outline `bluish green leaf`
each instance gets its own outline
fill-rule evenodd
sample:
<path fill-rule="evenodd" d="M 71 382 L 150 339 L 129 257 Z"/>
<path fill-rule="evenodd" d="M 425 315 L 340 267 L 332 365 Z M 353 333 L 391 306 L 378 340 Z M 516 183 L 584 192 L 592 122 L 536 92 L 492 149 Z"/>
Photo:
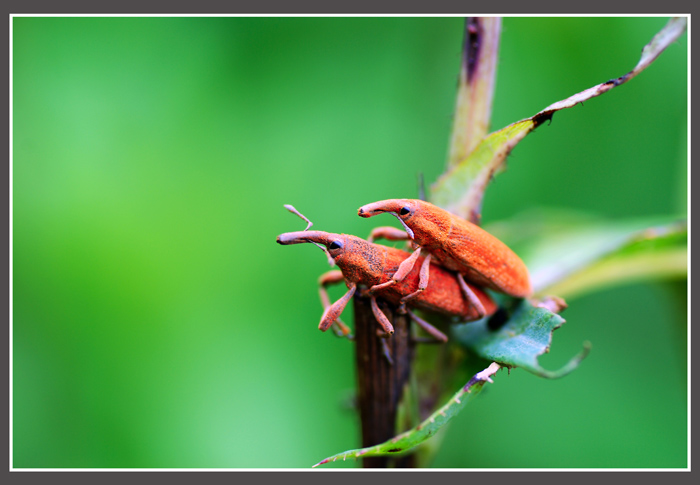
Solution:
<path fill-rule="evenodd" d="M 614 285 L 633 281 L 657 279 L 681 278 L 687 276 L 688 264 L 687 241 L 687 223 L 682 221 L 631 232 L 626 235 L 613 239 L 607 244 L 595 244 L 589 233 L 584 233 L 579 230 L 578 247 L 586 248 L 587 258 L 577 261 L 569 257 L 559 260 L 553 258 L 547 265 L 539 268 L 537 273 L 538 293 L 554 294 L 567 298 Z"/>
<path fill-rule="evenodd" d="M 550 310 L 545 304 L 537 306 L 526 300 L 520 300 L 505 324 L 497 330 L 490 330 L 488 323 L 489 319 L 456 326 L 452 329 L 453 338 L 466 347 L 485 359 L 491 360 L 508 367 L 519 367 L 539 376 L 547 378 L 556 378 L 564 376 L 576 368 L 580 362 L 587 354 L 590 346 L 586 344 L 583 350 L 561 369 L 554 371 L 543 369 L 538 362 L 538 357 L 549 350 L 553 331 L 561 326 L 565 321 L 562 317 Z"/>
<path fill-rule="evenodd" d="M 538 210 L 489 226 L 489 230 L 510 241 L 515 245 L 529 268 L 536 295 L 555 295 L 567 299 L 591 291 L 632 281 L 677 278 L 687 275 L 688 260 L 687 249 L 687 222 L 683 219 L 660 218 L 640 220 L 608 221 L 566 211 L 549 211 Z"/>

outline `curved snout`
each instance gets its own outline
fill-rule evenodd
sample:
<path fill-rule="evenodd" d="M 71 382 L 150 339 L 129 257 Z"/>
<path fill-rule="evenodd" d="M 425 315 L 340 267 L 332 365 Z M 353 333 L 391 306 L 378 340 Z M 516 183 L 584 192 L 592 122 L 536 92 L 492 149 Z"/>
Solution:
<path fill-rule="evenodd" d="M 361 217 L 367 218 L 386 212 L 398 213 L 404 205 L 403 201 L 400 199 L 389 199 L 368 204 L 363 206 L 358 209 L 358 215 Z"/>
<path fill-rule="evenodd" d="M 296 232 L 291 232 L 280 234 L 277 238 L 277 243 L 283 245 L 287 245 L 305 243 L 316 243 L 325 245 L 329 244 L 333 234 L 321 231 L 298 231 Z"/>

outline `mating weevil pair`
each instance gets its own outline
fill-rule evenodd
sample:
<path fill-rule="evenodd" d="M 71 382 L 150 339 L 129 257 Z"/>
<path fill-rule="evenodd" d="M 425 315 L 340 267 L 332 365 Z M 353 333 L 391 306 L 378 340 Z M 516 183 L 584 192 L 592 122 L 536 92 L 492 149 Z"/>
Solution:
<path fill-rule="evenodd" d="M 367 286 L 374 315 L 387 336 L 393 333 L 393 326 L 379 308 L 376 301 L 377 296 L 395 304 L 437 340 L 446 341 L 445 335 L 418 317 L 406 306 L 459 318 L 463 322 L 473 321 L 495 313 L 497 306 L 481 287 L 524 299 L 532 294 L 527 268 L 517 255 L 499 240 L 477 226 L 429 203 L 420 200 L 393 199 L 372 203 L 360 208 L 357 213 L 364 218 L 386 212 L 395 215 L 406 229 L 406 233 L 391 227 L 383 227 L 373 230 L 368 241 L 349 235 L 307 230 L 312 224 L 291 206 L 284 206 L 310 223 L 306 230 L 278 235 L 277 242 L 284 245 L 310 242 L 321 247 L 341 270 L 327 272 L 319 279 L 321 299 L 325 309 L 319 327 L 323 332 L 334 324 L 339 326 L 343 335 L 348 335 L 350 331 L 338 318 L 359 285 Z M 411 239 L 415 250 L 412 254 L 393 248 L 375 244 L 371 241 L 380 237 L 393 240 Z M 345 280 L 349 291 L 331 306 L 325 287 Z M 421 252 L 429 253 L 422 258 Z M 439 264 L 430 261 L 433 257 Z"/>

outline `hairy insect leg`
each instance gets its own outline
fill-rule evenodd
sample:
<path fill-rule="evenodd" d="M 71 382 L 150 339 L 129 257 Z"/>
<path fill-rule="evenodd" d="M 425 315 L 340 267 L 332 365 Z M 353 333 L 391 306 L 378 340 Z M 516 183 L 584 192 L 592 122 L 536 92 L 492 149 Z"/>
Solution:
<path fill-rule="evenodd" d="M 416 297 L 423 291 L 426 289 L 429 281 L 429 275 L 430 263 L 432 255 L 428 254 L 424 259 L 423 263 L 422 263 L 419 275 L 419 285 L 417 290 L 403 297 L 400 301 L 400 305 L 398 311 L 401 313 L 406 313 L 406 308 L 405 306 L 407 302 Z"/>
<path fill-rule="evenodd" d="M 327 286 L 344 282 L 344 277 L 340 270 L 332 270 L 321 275 L 319 279 L 319 296 L 325 312 L 331 305 L 327 290 Z M 333 323 L 332 328 L 336 336 L 341 337 L 346 337 L 349 339 L 353 339 L 352 330 L 338 317 Z"/>
<path fill-rule="evenodd" d="M 382 348 L 382 354 L 388 363 L 393 366 L 394 362 L 391 354 L 391 350 L 388 344 L 388 338 L 391 337 L 391 334 L 386 332 L 381 328 L 377 328 L 376 331 L 377 338 L 380 340 Z M 380 311 L 381 315 L 384 315 L 383 312 Z"/>
<path fill-rule="evenodd" d="M 386 334 L 391 335 L 395 332 L 393 326 L 388 319 L 381 310 L 378 305 L 375 296 L 370 297 L 371 308 L 374 315 Z"/>
<path fill-rule="evenodd" d="M 419 247 L 406 259 L 400 264 L 398 269 L 392 277 L 392 279 L 384 283 L 372 286 L 369 290 L 370 294 L 394 284 L 399 281 L 403 280 L 413 268 L 417 259 L 420 256 L 421 248 Z"/>
<path fill-rule="evenodd" d="M 373 229 L 367 239 L 368 242 L 374 242 L 375 239 L 383 239 L 395 241 L 405 240 L 409 239 L 408 234 L 404 231 L 400 229 L 395 228 L 391 226 L 381 226 Z"/>
<path fill-rule="evenodd" d="M 417 324 L 430 335 L 435 338 L 433 340 L 431 339 L 425 342 L 436 342 L 443 343 L 448 341 L 448 337 L 442 332 L 426 321 L 414 314 L 412 311 L 408 310 L 408 314 L 413 321 Z"/>
<path fill-rule="evenodd" d="M 479 318 L 480 318 L 486 315 L 486 311 L 483 305 L 471 288 L 468 285 L 461 274 L 457 273 L 457 279 L 459 283 L 461 289 L 463 293 L 469 304 L 475 309 L 477 313 Z"/>
<path fill-rule="evenodd" d="M 347 292 L 338 300 L 327 308 L 324 312 L 319 325 L 319 329 L 325 332 L 333 323 L 337 321 L 340 315 L 343 311 L 348 302 L 354 294 L 356 289 L 356 283 L 351 283 Z M 343 324 L 343 327 L 347 328 L 348 327 Z"/>
<path fill-rule="evenodd" d="M 380 339 L 382 348 L 382 353 L 389 364 L 393 366 L 394 362 L 391 353 L 387 340 L 394 332 L 393 326 L 377 304 L 376 297 L 370 295 L 370 302 L 373 314 L 382 328 L 377 328 L 376 333 L 377 337 Z"/>
<path fill-rule="evenodd" d="M 319 294 L 322 305 L 325 312 L 331 306 L 330 299 L 327 290 L 327 286 L 344 282 L 344 276 L 340 270 L 332 270 L 322 274 L 319 278 Z M 354 339 L 351 329 L 338 317 L 333 323 L 332 329 L 337 337 L 346 337 L 349 339 Z"/>

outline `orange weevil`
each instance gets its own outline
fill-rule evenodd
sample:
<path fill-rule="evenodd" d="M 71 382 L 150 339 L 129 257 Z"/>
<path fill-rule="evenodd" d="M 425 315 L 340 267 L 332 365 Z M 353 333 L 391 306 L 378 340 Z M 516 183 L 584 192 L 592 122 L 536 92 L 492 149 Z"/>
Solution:
<path fill-rule="evenodd" d="M 430 203 L 421 200 L 409 199 L 391 199 L 365 205 L 358 209 L 358 215 L 367 218 L 386 212 L 396 216 L 406 230 L 406 234 L 394 228 L 377 228 L 372 232 L 370 239 L 381 237 L 394 240 L 411 239 L 416 248 L 411 258 L 407 259 L 390 281 L 371 288 L 369 292 L 375 292 L 395 284 L 411 270 L 422 250 L 429 253 L 443 266 L 456 272 L 458 280 L 466 298 L 478 307 L 478 303 L 474 298 L 466 281 L 497 292 L 524 299 L 532 294 L 532 289 L 527 268 L 520 258 L 502 242 L 478 226 Z"/>
<path fill-rule="evenodd" d="M 352 235 L 329 233 L 321 231 L 300 231 L 281 234 L 277 238 L 278 243 L 284 245 L 307 243 L 323 245 L 340 269 L 323 274 L 319 281 L 321 288 L 321 299 L 325 308 L 319 327 L 323 332 L 337 320 L 359 285 L 374 287 L 388 282 L 406 259 L 413 256 L 402 250 L 372 243 Z M 435 264 L 430 264 L 430 257 L 413 259 L 419 264 L 406 273 L 402 279 L 394 284 L 381 288 L 370 295 L 372 310 L 385 335 L 393 334 L 393 326 L 377 306 L 376 297 L 380 297 L 405 309 L 406 303 L 412 308 L 457 317 L 463 322 L 470 321 L 495 313 L 497 306 L 489 296 L 476 286 L 469 286 L 481 310 L 464 298 L 456 274 Z M 343 281 L 349 289 L 344 296 L 331 305 L 324 287 Z M 412 311 L 407 310 L 410 317 L 421 327 L 438 340 L 447 341 L 447 336 L 415 315 Z M 429 268 L 431 286 L 424 290 L 419 290 L 427 276 Z"/>

